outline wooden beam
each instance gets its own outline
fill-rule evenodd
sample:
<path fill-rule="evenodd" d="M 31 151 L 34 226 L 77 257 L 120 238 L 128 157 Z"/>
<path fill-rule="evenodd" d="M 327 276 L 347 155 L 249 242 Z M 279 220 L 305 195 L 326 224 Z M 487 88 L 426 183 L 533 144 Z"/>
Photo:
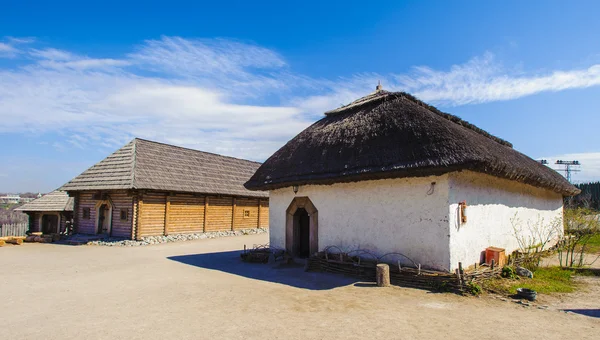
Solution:
<path fill-rule="evenodd" d="M 260 228 L 261 226 L 261 200 L 259 197 L 258 202 L 258 215 L 257 220 L 258 218 L 257 224 L 257 228 Z"/>
<path fill-rule="evenodd" d="M 143 224 L 142 214 L 143 212 L 143 196 L 140 196 L 140 198 L 138 202 L 138 211 L 137 224 L 135 232 L 135 236 L 136 240 L 140 240 L 141 239 L 140 234 L 140 229 Z"/>
<path fill-rule="evenodd" d="M 231 230 L 234 231 L 235 227 L 236 208 L 237 202 L 237 201 L 235 197 L 233 197 L 232 206 L 232 217 L 231 226 Z"/>
<path fill-rule="evenodd" d="M 207 224 L 207 219 L 209 204 L 209 197 L 205 195 L 204 215 L 203 230 L 203 232 L 206 232 Z"/>
<path fill-rule="evenodd" d="M 166 203 L 165 209 L 164 228 L 164 235 L 167 236 L 168 234 L 169 215 L 170 207 L 170 203 L 171 203 L 169 194 L 168 196 L 167 194 L 165 201 L 166 200 L 165 205 Z"/>

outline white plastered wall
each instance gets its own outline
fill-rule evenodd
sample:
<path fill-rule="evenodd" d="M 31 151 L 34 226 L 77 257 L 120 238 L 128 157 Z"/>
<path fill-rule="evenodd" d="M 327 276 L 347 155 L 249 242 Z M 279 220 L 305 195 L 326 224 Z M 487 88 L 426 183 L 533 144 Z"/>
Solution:
<path fill-rule="evenodd" d="M 563 199 L 561 194 L 524 184 L 470 171 L 463 171 L 449 174 L 449 190 L 450 252 L 451 270 L 457 268 L 458 262 L 462 262 L 465 268 L 483 260 L 482 253 L 486 248 L 492 246 L 505 248 L 507 255 L 520 248 L 515 233 L 522 239 L 535 236 L 532 231 L 541 227 L 545 230 L 542 234 L 547 234 L 554 225 L 562 226 Z M 467 221 L 464 225 L 459 222 L 459 204 L 462 200 L 467 202 Z"/>
<path fill-rule="evenodd" d="M 425 267 L 448 270 L 450 266 L 449 242 L 448 175 L 427 177 L 378 180 L 328 185 L 313 185 L 301 186 L 295 195 L 291 187 L 270 191 L 270 246 L 285 248 L 286 210 L 295 197 L 308 197 L 318 210 L 318 234 L 319 251 L 328 246 L 337 246 L 346 251 L 360 248 L 372 251 L 379 255 L 391 252 L 399 252 L 408 256 Z M 432 191 L 432 182 L 436 182 Z"/>

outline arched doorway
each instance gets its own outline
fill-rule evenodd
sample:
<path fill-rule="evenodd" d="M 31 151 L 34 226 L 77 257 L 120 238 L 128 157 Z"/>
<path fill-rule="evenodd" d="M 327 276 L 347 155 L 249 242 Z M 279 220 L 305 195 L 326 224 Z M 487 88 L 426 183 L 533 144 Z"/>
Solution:
<path fill-rule="evenodd" d="M 107 201 L 101 201 L 96 204 L 96 210 L 97 214 L 96 223 L 96 234 L 102 234 L 109 235 L 111 234 L 112 220 L 112 205 Z"/>
<path fill-rule="evenodd" d="M 287 209 L 286 224 L 286 250 L 294 257 L 306 258 L 318 251 L 318 211 L 308 197 L 296 197 Z"/>
<path fill-rule="evenodd" d="M 307 211 L 303 208 L 298 208 L 294 215 L 294 226 L 293 224 L 294 232 L 294 236 L 293 253 L 297 256 L 301 258 L 308 258 L 310 254 L 310 218 Z"/>

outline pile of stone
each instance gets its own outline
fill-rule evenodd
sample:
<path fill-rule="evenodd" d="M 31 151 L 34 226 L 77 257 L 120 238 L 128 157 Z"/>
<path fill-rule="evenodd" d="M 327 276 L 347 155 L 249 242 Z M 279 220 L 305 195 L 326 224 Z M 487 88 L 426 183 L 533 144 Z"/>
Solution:
<path fill-rule="evenodd" d="M 115 238 L 107 238 L 91 241 L 86 244 L 90 245 L 111 246 L 142 246 L 165 243 L 206 239 L 210 239 L 219 237 L 223 237 L 247 235 L 259 234 L 267 232 L 269 229 L 261 228 L 254 229 L 247 229 L 232 231 L 222 231 L 188 234 L 179 234 L 164 236 L 155 236 L 145 237 L 140 240 L 126 240 Z"/>

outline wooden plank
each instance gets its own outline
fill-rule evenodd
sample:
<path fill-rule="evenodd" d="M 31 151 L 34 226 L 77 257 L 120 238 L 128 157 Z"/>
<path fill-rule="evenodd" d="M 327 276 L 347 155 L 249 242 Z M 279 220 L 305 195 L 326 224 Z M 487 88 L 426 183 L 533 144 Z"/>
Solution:
<path fill-rule="evenodd" d="M 167 195 L 165 199 L 165 210 L 164 225 L 164 229 L 163 233 L 166 237 L 168 235 L 169 215 L 170 208 L 171 202 L 170 196 Z"/>
<path fill-rule="evenodd" d="M 259 197 L 258 201 L 257 224 L 257 228 L 260 228 L 261 226 L 261 200 Z"/>
<path fill-rule="evenodd" d="M 235 225 L 236 208 L 237 202 L 235 197 L 233 198 L 232 209 L 231 227 L 231 231 L 234 231 Z"/>
<path fill-rule="evenodd" d="M 208 211 L 209 205 L 209 198 L 207 195 L 205 198 L 204 215 L 203 228 L 203 232 L 206 232 L 207 220 Z"/>
<path fill-rule="evenodd" d="M 141 239 L 141 235 L 140 228 L 142 226 L 143 220 L 143 198 L 141 195 L 138 204 L 138 214 L 136 232 L 136 239 L 139 240 Z"/>

